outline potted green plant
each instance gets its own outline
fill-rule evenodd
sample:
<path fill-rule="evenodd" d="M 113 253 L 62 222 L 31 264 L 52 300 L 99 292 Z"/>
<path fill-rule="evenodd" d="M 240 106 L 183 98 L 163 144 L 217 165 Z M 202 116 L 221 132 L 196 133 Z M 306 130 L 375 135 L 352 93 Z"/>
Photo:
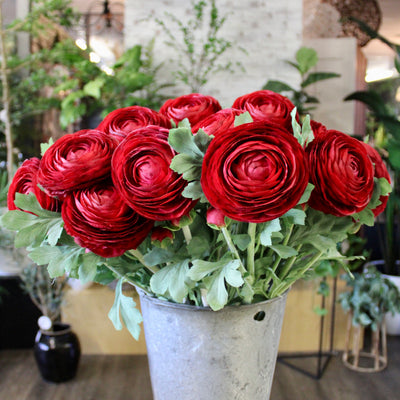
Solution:
<path fill-rule="evenodd" d="M 346 101 L 354 100 L 362 102 L 368 107 L 377 125 L 372 133 L 373 145 L 380 153 L 388 166 L 391 178 L 392 189 L 392 193 L 388 201 L 380 223 L 376 224 L 374 228 L 377 232 L 379 241 L 379 247 L 384 260 L 375 260 L 374 263 L 383 273 L 391 277 L 400 289 L 400 247 L 398 244 L 400 235 L 400 122 L 397 115 L 390 107 L 382 96 L 374 90 L 368 90 L 366 91 L 359 91 L 352 93 L 345 98 Z M 373 38 L 379 39 L 393 50 L 395 59 L 395 66 L 398 72 L 400 72 L 400 45 L 391 42 L 360 21 L 356 20 L 360 27 Z M 388 317 L 388 332 L 392 334 L 400 334 L 400 315 L 393 317 Z"/>
<path fill-rule="evenodd" d="M 393 315 L 400 312 L 400 292 L 396 286 L 373 266 L 369 266 L 359 273 L 354 273 L 354 276 L 346 275 L 341 276 L 352 290 L 339 294 L 339 301 L 344 311 L 349 312 L 349 320 L 356 329 L 355 334 L 355 345 L 351 351 L 349 349 L 349 341 L 348 339 L 343 358 L 345 365 L 357 370 L 370 372 L 383 369 L 387 363 L 386 341 L 385 314 L 389 312 Z M 369 353 L 360 352 L 359 347 L 361 330 L 369 326 L 373 333 L 372 355 L 370 356 L 375 360 L 373 368 L 362 367 L 358 365 L 360 356 L 370 357 Z M 379 343 L 381 339 L 383 346 L 382 356 L 379 356 Z M 351 331 L 348 326 L 347 334 L 349 335 Z M 379 339 L 379 330 L 382 334 L 382 338 Z"/>

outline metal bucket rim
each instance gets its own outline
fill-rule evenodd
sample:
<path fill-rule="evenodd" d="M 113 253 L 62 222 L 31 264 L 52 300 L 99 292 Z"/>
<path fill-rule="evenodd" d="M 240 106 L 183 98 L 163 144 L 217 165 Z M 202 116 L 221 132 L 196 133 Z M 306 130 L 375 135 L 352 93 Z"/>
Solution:
<path fill-rule="evenodd" d="M 264 305 L 269 304 L 285 299 L 290 289 L 287 289 L 282 295 L 260 302 L 249 304 L 230 305 L 226 306 L 220 310 L 214 311 L 209 307 L 205 307 L 197 306 L 181 303 L 176 303 L 165 300 L 152 296 L 145 292 L 141 289 L 136 287 L 136 289 L 139 294 L 141 300 L 144 299 L 144 300 L 163 307 L 202 312 L 214 312 L 212 313 L 227 311 L 237 310 L 237 308 L 256 308 Z"/>

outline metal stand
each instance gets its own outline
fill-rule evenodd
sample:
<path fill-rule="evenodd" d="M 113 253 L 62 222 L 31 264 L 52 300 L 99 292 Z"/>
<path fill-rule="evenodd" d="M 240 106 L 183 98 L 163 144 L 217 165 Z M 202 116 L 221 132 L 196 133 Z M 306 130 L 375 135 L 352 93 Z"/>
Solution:
<path fill-rule="evenodd" d="M 323 375 L 332 356 L 336 355 L 333 349 L 334 335 L 334 328 L 336 305 L 337 277 L 335 277 L 333 281 L 333 295 L 331 309 L 330 327 L 329 350 L 327 351 L 323 351 L 324 328 L 325 324 L 325 316 L 321 316 L 320 321 L 319 344 L 318 352 L 304 353 L 295 353 L 282 355 L 278 356 L 278 361 L 301 373 L 314 379 L 319 380 Z M 317 358 L 317 363 L 316 372 L 313 373 L 288 361 L 290 359 L 304 359 L 306 358 Z M 325 296 L 322 296 L 321 307 L 324 310 L 326 301 Z"/>

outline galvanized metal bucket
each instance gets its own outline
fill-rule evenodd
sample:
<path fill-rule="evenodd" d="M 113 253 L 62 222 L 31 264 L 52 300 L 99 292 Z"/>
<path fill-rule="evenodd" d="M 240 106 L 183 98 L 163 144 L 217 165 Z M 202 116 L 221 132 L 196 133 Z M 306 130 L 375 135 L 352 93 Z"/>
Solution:
<path fill-rule="evenodd" d="M 167 302 L 147 295 L 140 291 L 141 303 L 154 400 L 269 400 L 287 295 L 253 305 L 229 306 L 216 312 L 211 309 Z"/>

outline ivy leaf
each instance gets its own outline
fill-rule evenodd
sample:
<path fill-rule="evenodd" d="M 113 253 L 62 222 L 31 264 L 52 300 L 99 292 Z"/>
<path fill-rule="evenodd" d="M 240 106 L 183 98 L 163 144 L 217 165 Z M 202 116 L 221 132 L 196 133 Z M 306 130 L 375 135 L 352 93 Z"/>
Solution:
<path fill-rule="evenodd" d="M 122 294 L 122 289 L 123 277 L 118 282 L 115 291 L 115 300 L 113 305 L 108 315 L 114 326 L 118 330 L 122 330 L 122 324 L 120 318 L 121 313 L 122 320 L 128 330 L 135 340 L 139 340 L 140 330 L 140 324 L 143 320 L 141 315 L 139 311 L 136 307 L 136 304 L 132 298 L 126 296 Z"/>
<path fill-rule="evenodd" d="M 270 246 L 272 243 L 271 237 L 274 232 L 280 232 L 281 228 L 279 218 L 276 218 L 276 219 L 266 222 L 260 235 L 260 241 L 263 246 Z"/>
<path fill-rule="evenodd" d="M 248 111 L 246 111 L 241 114 L 237 115 L 234 120 L 234 127 L 236 127 L 244 124 L 253 122 L 253 119 Z"/>

